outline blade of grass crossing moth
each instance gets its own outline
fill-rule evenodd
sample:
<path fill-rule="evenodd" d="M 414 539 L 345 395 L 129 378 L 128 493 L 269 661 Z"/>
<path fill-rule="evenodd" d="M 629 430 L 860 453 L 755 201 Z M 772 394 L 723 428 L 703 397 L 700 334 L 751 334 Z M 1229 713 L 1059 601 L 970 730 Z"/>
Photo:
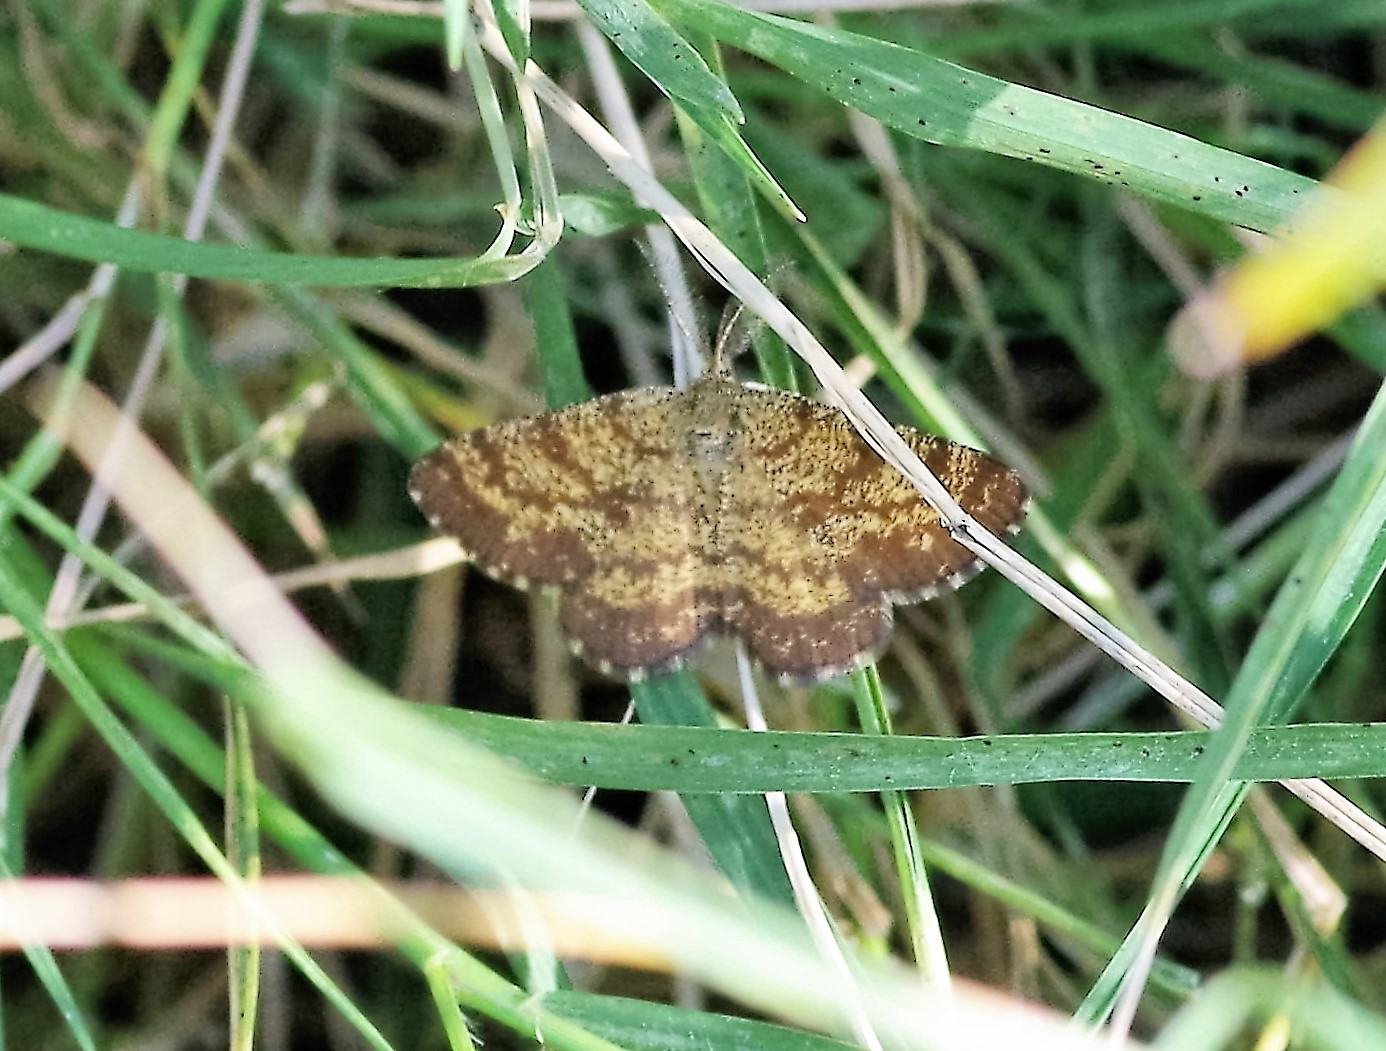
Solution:
<path fill-rule="evenodd" d="M 682 795 L 680 799 L 720 869 L 743 893 L 793 906 L 793 893 L 778 849 L 765 800 L 758 796 L 719 793 Z M 655 725 L 715 727 L 716 715 L 693 676 L 685 671 L 630 685 L 631 694 L 642 722 Z M 720 737 L 708 743 L 714 754 L 726 743 Z"/>
<path fill-rule="evenodd" d="M 1227 699 L 1225 721 L 1213 738 L 1198 775 L 1180 807 L 1153 884 L 1152 900 L 1166 902 L 1166 912 L 1151 921 L 1161 931 L 1183 888 L 1190 883 L 1245 794 L 1246 785 L 1235 780 L 1235 768 L 1256 726 L 1288 720 L 1306 691 L 1348 633 L 1386 567 L 1386 461 L 1379 453 L 1386 445 L 1386 387 L 1382 387 L 1359 430 L 1352 449 L 1318 513 L 1319 525 L 1276 597 L 1241 666 Z M 1105 1016 L 1138 949 L 1134 931 L 1085 999 L 1082 1013 L 1093 1019 Z"/>
<path fill-rule="evenodd" d="M 1267 231 L 1285 224 L 1315 183 L 1288 171 L 1135 119 L 991 77 L 917 51 L 847 31 L 699 0 L 661 0 L 661 8 L 817 87 L 827 95 L 905 133 L 936 144 L 965 147 L 1044 164 L 1256 230 Z"/>
<path fill-rule="evenodd" d="M 757 793 L 775 789 L 811 793 L 871 792 L 884 788 L 921 789 L 1033 783 L 1060 779 L 1182 782 L 1192 780 L 1211 736 L 1206 730 L 1153 733 L 1070 733 L 961 738 L 909 737 L 868 738 L 844 733 L 773 733 L 767 737 L 705 725 L 637 725 L 541 722 L 463 710 L 426 707 L 423 714 L 458 728 L 487 749 L 522 764 L 533 775 L 551 783 L 637 791 Z M 1386 724 L 1307 724 L 1254 730 L 1236 770 L 1237 779 L 1264 781 L 1321 773 L 1334 777 L 1386 777 Z M 171 664 L 218 689 L 242 693 L 244 669 L 153 639 L 142 631 L 118 626 L 104 629 L 129 646 Z M 141 714 L 168 747 L 202 778 L 217 786 L 224 762 L 169 739 L 161 727 L 172 718 L 184 734 L 196 729 L 170 709 L 159 721 Z M 114 696 L 128 694 L 134 687 L 116 689 L 124 680 L 99 677 L 106 664 L 87 659 L 87 648 L 99 645 L 90 628 L 68 632 L 72 647 L 101 687 Z M 138 695 L 141 713 L 158 698 Z"/>
<path fill-rule="evenodd" d="M 1073 781 L 1190 782 L 1200 770 L 1200 760 L 1211 738 L 1211 731 L 1011 734 L 972 737 L 868 736 L 837 732 L 771 732 L 760 735 L 690 722 L 623 726 L 601 723 L 544 722 L 457 709 L 424 708 L 423 715 L 459 729 L 491 751 L 518 762 L 534 776 L 550 783 L 634 791 L 756 794 L 773 791 L 831 794 Z M 1261 728 L 1253 732 L 1235 769 L 1236 779 L 1260 782 L 1324 774 L 1339 778 L 1386 776 L 1386 724 L 1326 723 Z"/>

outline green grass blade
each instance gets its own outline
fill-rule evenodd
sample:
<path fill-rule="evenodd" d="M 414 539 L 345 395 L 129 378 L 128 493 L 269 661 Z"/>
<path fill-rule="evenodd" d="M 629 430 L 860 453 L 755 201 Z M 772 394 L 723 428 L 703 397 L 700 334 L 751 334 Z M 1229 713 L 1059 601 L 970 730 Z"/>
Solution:
<path fill-rule="evenodd" d="M 551 256 L 522 280 L 521 287 L 535 333 L 535 341 L 544 382 L 545 400 L 550 409 L 557 409 L 591 398 L 593 393 L 583 371 L 561 267 L 558 260 Z"/>
<path fill-rule="evenodd" d="M 946 987 L 951 978 L 945 944 L 932 891 L 920 851 L 920 837 L 908 796 L 900 790 L 888 789 L 879 794 L 889 832 L 898 883 L 906 917 L 906 932 L 914 959 L 924 981 Z M 893 734 L 892 722 L 879 673 L 873 665 L 852 674 L 853 697 L 864 736 L 888 737 Z"/>
<path fill-rule="evenodd" d="M 125 228 L 59 210 L 12 195 L 0 194 L 0 237 L 18 246 L 96 263 L 111 263 L 133 271 L 182 273 L 194 277 L 244 282 L 331 287 L 383 286 L 433 288 L 464 287 L 515 280 L 537 264 L 540 256 L 523 254 L 500 259 L 446 258 L 433 259 L 351 258 L 292 254 L 197 242 Z"/>
<path fill-rule="evenodd" d="M 793 904 L 793 895 L 778 848 L 765 801 L 759 797 L 718 792 L 683 796 L 684 805 L 717 864 L 734 884 L 759 898 Z M 716 716 L 693 676 L 685 671 L 631 685 L 631 694 L 643 723 L 667 727 L 675 732 L 700 727 L 717 738 L 734 731 L 716 729 Z M 675 757 L 670 765 L 678 765 L 683 757 Z"/>
<path fill-rule="evenodd" d="M 201 88 L 221 17 L 228 5 L 227 0 L 200 0 L 193 7 L 186 24 L 182 27 L 174 62 L 163 83 L 163 91 L 151 119 L 144 147 L 144 159 L 161 180 L 169 162 L 176 152 L 178 139 L 197 92 Z"/>
<path fill-rule="evenodd" d="M 98 1044 L 72 989 L 62 972 L 51 949 L 42 944 L 25 944 L 22 950 L 31 968 L 59 1014 L 73 1042 L 83 1051 L 97 1051 Z M 0 879 L 15 880 L 23 874 L 14 872 L 4 861 L 0 860 Z M 9 930 L 23 930 L 22 920 L 0 916 Z"/>
<path fill-rule="evenodd" d="M 1315 183 L 1288 171 L 1119 114 L 1001 80 L 904 47 L 845 31 L 697 0 L 663 0 L 667 8 L 694 20 L 720 39 L 760 57 L 845 104 L 907 134 L 939 145 L 958 146 L 1036 162 L 1257 230 L 1267 231 L 1285 224 Z"/>
<path fill-rule="evenodd" d="M 696 716 L 685 714 L 681 725 L 624 726 L 604 723 L 550 722 L 424 706 L 425 715 L 463 730 L 477 744 L 521 762 L 533 775 L 554 783 L 643 791 L 666 790 L 683 793 L 763 793 L 769 791 L 831 793 L 950 788 L 1063 780 L 1084 781 L 1187 782 L 1195 778 L 1214 738 L 1210 731 L 1013 734 L 971 737 L 873 736 L 838 733 L 773 731 L 757 733 L 689 724 Z M 1233 770 L 1236 780 L 1259 781 L 1310 776 L 1341 777 L 1386 777 L 1386 724 L 1320 724 L 1258 728 Z M 670 704 L 656 713 L 678 711 Z"/>
<path fill-rule="evenodd" d="M 853 1046 L 825 1037 L 764 1022 L 620 997 L 561 991 L 544 997 L 544 1007 L 631 1051 L 837 1051 L 846 1051 Z"/>
<path fill-rule="evenodd" d="M 1286 721 L 1343 640 L 1386 568 L 1386 460 L 1379 451 L 1386 447 L 1386 390 L 1383 386 L 1359 430 L 1351 452 L 1319 512 L 1319 526 L 1282 587 L 1249 650 L 1225 703 L 1226 718 L 1213 739 L 1169 835 L 1153 885 L 1152 900 L 1174 903 L 1197 873 L 1245 794 L 1246 786 L 1237 782 L 1236 769 L 1257 726 Z M 1083 1007 L 1086 1018 L 1104 1016 L 1135 953 L 1135 931 L 1089 993 Z"/>
<path fill-rule="evenodd" d="M 258 881 L 262 868 L 253 743 L 248 712 L 239 699 L 229 696 L 224 702 L 225 733 L 228 759 L 226 772 L 225 819 L 228 860 L 249 884 Z M 234 1051 L 253 1051 L 259 1005 L 261 951 L 258 944 L 228 947 L 228 960 L 230 1004 L 230 1048 Z"/>
<path fill-rule="evenodd" d="M 802 219 L 802 212 L 746 142 L 735 124 L 726 116 L 692 104 L 685 104 L 678 109 L 700 129 L 710 142 L 715 143 L 731 162 L 739 168 L 746 179 L 760 191 L 779 211 L 792 219 Z"/>
<path fill-rule="evenodd" d="M 678 30 L 645 0 L 581 0 L 581 5 L 596 25 L 657 88 L 678 104 L 699 110 L 710 117 L 723 117 L 738 125 L 744 120 L 740 105 L 727 85 L 710 70 L 700 54 Z"/>
<path fill-rule="evenodd" d="M 1289 975 L 1261 970 L 1228 971 L 1213 981 L 1170 1023 L 1151 1046 L 1158 1051 L 1206 1051 L 1239 1046 L 1249 1029 L 1259 1023 L 1288 1022 L 1301 1046 L 1374 1051 L 1386 1051 L 1386 1027 L 1379 1016 L 1326 985 L 1309 979 L 1293 980 Z"/>
<path fill-rule="evenodd" d="M 681 109 L 676 114 L 705 221 L 711 230 L 762 280 L 769 280 L 769 255 L 757 205 L 744 164 L 737 164 L 725 149 L 714 149 L 703 124 Z M 756 325 L 751 328 L 751 342 L 764 382 L 782 389 L 797 390 L 798 386 L 791 353 L 780 338 L 763 326 Z M 698 44 L 718 74 L 722 74 L 722 62 L 714 40 L 698 40 Z"/>

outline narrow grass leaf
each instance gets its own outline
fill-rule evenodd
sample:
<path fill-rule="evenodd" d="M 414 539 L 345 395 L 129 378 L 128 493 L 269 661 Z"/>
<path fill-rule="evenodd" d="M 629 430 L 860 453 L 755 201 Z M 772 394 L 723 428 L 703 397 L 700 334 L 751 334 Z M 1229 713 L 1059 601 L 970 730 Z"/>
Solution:
<path fill-rule="evenodd" d="M 521 288 L 534 329 L 536 345 L 543 377 L 546 404 L 552 411 L 592 397 L 592 390 L 584 374 L 561 268 L 557 259 L 551 256 L 521 281 Z"/>
<path fill-rule="evenodd" d="M 534 775 L 552 783 L 647 791 L 668 790 L 683 794 L 791 792 L 824 793 L 895 791 L 1068 781 L 1188 782 L 1195 777 L 1214 737 L 1209 731 L 1017 734 L 972 737 L 872 736 L 828 732 L 748 731 L 687 724 L 697 716 L 685 713 L 682 725 L 622 725 L 578 722 L 551 722 L 424 706 L 425 715 L 465 731 L 470 740 L 519 762 Z M 1255 729 L 1233 771 L 1235 780 L 1262 781 L 1309 776 L 1344 777 L 1386 777 L 1386 723 L 1356 724 L 1318 723 Z M 656 709 L 655 715 L 683 710 L 672 705 Z"/>
<path fill-rule="evenodd" d="M 144 147 L 144 160 L 161 178 L 176 150 L 180 134 L 197 93 L 201 90 L 212 48 L 217 38 L 217 28 L 229 0 L 199 0 L 193 6 L 185 25 L 180 27 L 172 65 L 164 79 L 160 96 L 147 131 Z"/>
<path fill-rule="evenodd" d="M 739 125 L 744 119 L 740 105 L 727 85 L 710 70 L 700 54 L 678 30 L 645 0 L 580 0 L 580 4 L 596 25 L 657 88 L 678 104 L 698 110 L 707 117 L 723 117 Z"/>
<path fill-rule="evenodd" d="M 1242 1046 L 1245 1035 L 1259 1023 L 1280 1019 L 1292 1025 L 1298 1046 L 1371 1051 L 1386 1051 L 1386 1027 L 1379 1017 L 1312 976 L 1295 979 L 1286 973 L 1244 969 L 1228 971 L 1214 979 L 1182 1010 L 1151 1045 L 1157 1051 L 1205 1051 Z"/>
<path fill-rule="evenodd" d="M 1297 203 L 1314 185 L 1311 180 L 1262 162 L 1135 119 L 998 79 L 897 45 L 846 31 L 699 0 L 661 0 L 663 6 L 692 20 L 722 40 L 758 56 L 819 89 L 832 98 L 905 133 L 941 145 L 960 146 L 1040 163 L 1253 229 L 1269 231 L 1289 221 Z"/>
<path fill-rule="evenodd" d="M 1353 448 L 1319 511 L 1319 527 L 1278 593 L 1249 650 L 1227 698 L 1225 721 L 1213 737 L 1205 758 L 1172 827 L 1152 890 L 1152 900 L 1174 901 L 1195 876 L 1246 793 L 1246 785 L 1239 784 L 1235 771 L 1257 726 L 1287 720 L 1357 618 L 1386 566 L 1386 461 L 1379 453 L 1386 445 L 1386 387 L 1382 387 L 1359 430 Z M 1089 993 L 1082 1012 L 1091 1019 L 1105 1015 L 1135 953 L 1137 933 L 1133 932 Z"/>
<path fill-rule="evenodd" d="M 927 874 L 920 852 L 920 837 L 908 795 L 893 788 L 879 792 L 895 863 L 895 875 L 906 917 L 906 932 L 912 956 L 925 982 L 947 988 L 951 979 L 945 943 Z M 863 736 L 891 738 L 893 731 L 888 704 L 877 669 L 873 664 L 851 675 L 853 696 Z"/>
<path fill-rule="evenodd" d="M 245 880 L 252 885 L 259 880 L 261 872 L 260 833 L 256 795 L 258 786 L 253 755 L 253 740 L 247 708 L 237 697 L 227 697 L 224 701 L 226 752 L 225 822 L 228 860 Z M 230 1046 L 233 1051 L 253 1051 L 259 1003 L 261 953 L 258 943 L 241 946 L 228 946 L 230 1017 Z"/>
<path fill-rule="evenodd" d="M 713 148 L 701 124 L 683 110 L 676 110 L 676 116 L 704 218 L 710 229 L 762 280 L 769 280 L 769 256 L 757 205 L 744 164 L 736 163 L 726 150 Z M 798 390 L 792 356 L 781 339 L 764 326 L 752 325 L 750 336 L 762 379 L 767 383 L 781 389 Z M 715 40 L 697 38 L 696 43 L 707 56 L 715 73 L 722 75 L 722 65 Z"/>
<path fill-rule="evenodd" d="M 854 1046 L 830 1038 L 765 1022 L 621 997 L 575 992 L 556 992 L 544 997 L 544 1006 L 560 1016 L 581 1024 L 584 1028 L 632 1051 L 827 1051 L 847 1051 Z"/>
<path fill-rule="evenodd" d="M 286 287 L 271 290 L 273 297 L 288 313 L 315 337 L 340 365 L 347 392 L 384 440 L 409 460 L 423 455 L 437 444 L 436 436 L 429 425 L 418 414 L 378 352 L 370 347 L 306 290 Z"/>
<path fill-rule="evenodd" d="M 458 257 L 433 259 L 351 258 L 291 254 L 198 242 L 135 230 L 62 211 L 22 198 L 0 193 L 0 237 L 18 246 L 97 263 L 109 263 L 140 272 L 163 271 L 216 280 L 330 287 L 364 286 L 440 288 L 473 286 L 514 280 L 537 264 L 536 256 L 520 255 L 491 260 Z"/>
<path fill-rule="evenodd" d="M 71 987 L 64 976 L 51 949 L 42 944 L 25 944 L 23 953 L 60 1016 L 69 1036 L 81 1051 L 97 1051 L 98 1045 Z M 8 930 L 23 932 L 23 919 L 0 914 L 0 920 Z M 7 881 L 19 878 L 20 874 L 12 870 L 4 861 L 0 861 L 0 878 Z"/>
<path fill-rule="evenodd" d="M 455 72 L 462 68 L 465 38 L 469 29 L 470 14 L 466 0 L 444 0 L 443 8 L 445 48 L 449 69 Z"/>
<path fill-rule="evenodd" d="M 757 897 L 793 905 L 793 894 L 778 848 L 766 803 L 762 798 L 716 791 L 682 796 L 682 803 L 722 872 L 738 887 Z M 631 694 L 642 721 L 676 731 L 699 727 L 716 739 L 736 731 L 716 728 L 716 716 L 693 676 L 685 671 L 631 685 Z M 673 756 L 669 763 L 675 767 L 683 761 L 683 756 Z M 714 751 L 720 751 L 718 742 L 712 744 Z"/>
<path fill-rule="evenodd" d="M 781 213 L 796 221 L 805 218 L 802 212 L 746 142 L 737 126 L 724 115 L 693 104 L 686 104 L 679 107 L 729 159 L 739 167 L 745 176 Z"/>
<path fill-rule="evenodd" d="M 1088 918 L 1079 915 L 1054 900 L 1051 892 L 1022 885 L 1015 880 L 983 865 L 963 852 L 944 845 L 933 839 L 925 838 L 919 842 L 919 849 L 925 861 L 934 869 L 994 900 L 1011 912 L 1031 917 L 1046 928 L 1049 935 L 1058 941 L 1090 951 L 1098 958 L 1108 957 L 1119 947 L 1120 939 Z M 1201 983 L 1201 973 L 1195 969 L 1161 957 L 1155 960 L 1152 972 L 1152 984 L 1161 991 L 1181 998 L 1194 993 Z M 1092 905 L 1087 900 L 1075 900 L 1074 909 Z"/>

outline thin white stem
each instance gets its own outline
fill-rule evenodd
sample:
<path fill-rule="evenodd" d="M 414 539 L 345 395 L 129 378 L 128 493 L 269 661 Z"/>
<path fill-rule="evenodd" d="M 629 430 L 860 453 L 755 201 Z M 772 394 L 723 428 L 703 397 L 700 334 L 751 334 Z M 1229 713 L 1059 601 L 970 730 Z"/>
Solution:
<path fill-rule="evenodd" d="M 669 303 L 675 385 L 682 389 L 701 373 L 703 364 L 699 359 L 699 325 L 692 294 L 676 240 L 665 225 L 651 222 L 644 229 L 656 277 Z M 596 94 L 615 137 L 642 168 L 653 171 L 653 165 L 623 79 L 617 70 L 608 40 L 585 18 L 576 25 L 577 38 L 586 58 Z"/>
<path fill-rule="evenodd" d="M 853 1029 L 860 1044 L 869 1051 L 884 1051 L 866 1012 L 858 985 L 810 872 L 801 843 L 791 817 L 785 793 L 776 791 L 764 795 L 780 853 L 786 869 L 797 907 L 822 958 L 840 978 L 845 1008 L 850 1014 Z M 743 645 L 737 644 L 736 649 L 738 675 L 748 729 L 764 733 L 768 728 L 760 702 L 751 663 Z"/>

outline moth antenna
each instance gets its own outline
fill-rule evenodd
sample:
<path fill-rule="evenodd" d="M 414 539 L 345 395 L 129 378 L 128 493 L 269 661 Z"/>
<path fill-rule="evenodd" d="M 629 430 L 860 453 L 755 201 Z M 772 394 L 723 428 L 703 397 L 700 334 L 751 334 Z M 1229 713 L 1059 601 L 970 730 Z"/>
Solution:
<path fill-rule="evenodd" d="M 749 328 L 741 322 L 746 307 L 738 299 L 729 302 L 724 311 L 713 350 L 712 371 L 718 378 L 729 379 L 733 378 L 732 361 L 745 350 L 749 340 Z"/>
<path fill-rule="evenodd" d="M 641 243 L 641 248 L 667 304 L 667 318 L 675 386 L 683 390 L 703 373 L 707 348 L 698 307 L 676 252 L 666 259 L 658 245 Z"/>

